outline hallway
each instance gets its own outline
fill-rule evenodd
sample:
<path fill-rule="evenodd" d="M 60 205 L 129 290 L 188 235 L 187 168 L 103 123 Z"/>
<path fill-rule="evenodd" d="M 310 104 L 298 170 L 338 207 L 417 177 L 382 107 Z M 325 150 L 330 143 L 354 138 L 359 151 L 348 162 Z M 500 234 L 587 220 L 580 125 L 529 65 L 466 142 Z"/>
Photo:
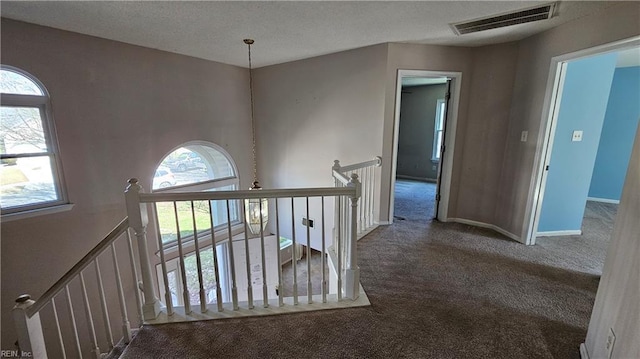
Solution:
<path fill-rule="evenodd" d="M 396 197 L 394 216 L 398 219 L 426 220 L 431 221 L 434 215 L 436 183 L 423 182 L 410 180 L 397 179 L 395 187 L 395 199 Z"/>
<path fill-rule="evenodd" d="M 526 246 L 512 241 L 492 231 L 465 225 L 432 221 L 428 202 L 422 201 L 420 194 L 428 193 L 425 187 L 400 188 L 396 198 L 398 215 L 407 218 L 377 229 L 358 242 L 362 283 L 371 303 L 370 307 L 237 319 L 145 326 L 125 351 L 123 358 L 152 358 L 180 356 L 194 358 L 226 357 L 233 358 L 391 358 L 579 358 L 579 345 L 584 341 L 599 279 L 582 261 L 582 253 L 598 246 L 589 242 L 579 251 L 568 251 L 554 245 Z M 414 213 L 411 208 L 421 209 Z"/>

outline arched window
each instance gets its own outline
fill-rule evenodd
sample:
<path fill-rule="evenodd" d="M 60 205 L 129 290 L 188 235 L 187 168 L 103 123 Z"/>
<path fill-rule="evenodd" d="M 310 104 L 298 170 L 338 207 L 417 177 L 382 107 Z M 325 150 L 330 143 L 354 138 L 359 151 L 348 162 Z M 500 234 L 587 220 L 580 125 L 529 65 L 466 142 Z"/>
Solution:
<path fill-rule="evenodd" d="M 239 183 L 236 167 L 231 157 L 220 147 L 211 143 L 199 142 L 190 142 L 174 150 L 163 159 L 155 171 L 152 188 L 154 192 L 164 191 L 169 192 L 198 191 L 234 190 L 238 189 Z M 195 201 L 193 211 L 198 233 L 209 231 L 213 220 L 214 227 L 226 226 L 229 221 L 233 224 L 240 223 L 239 207 L 237 201 L 230 201 L 230 219 L 227 214 L 226 201 Z M 163 243 L 170 244 L 176 241 L 178 229 L 176 223 L 174 203 L 165 202 L 157 204 L 157 216 Z M 186 239 L 193 235 L 194 231 L 191 202 L 178 202 L 175 204 L 178 212 L 178 222 L 181 238 Z"/>
<path fill-rule="evenodd" d="M 62 175 L 54 126 L 51 118 L 49 96 L 43 85 L 34 77 L 27 73 L 14 67 L 2 65 L 0 69 L 0 157 L 1 161 L 0 172 L 1 183 L 0 192 L 2 214 L 11 214 L 57 206 L 68 203 Z"/>

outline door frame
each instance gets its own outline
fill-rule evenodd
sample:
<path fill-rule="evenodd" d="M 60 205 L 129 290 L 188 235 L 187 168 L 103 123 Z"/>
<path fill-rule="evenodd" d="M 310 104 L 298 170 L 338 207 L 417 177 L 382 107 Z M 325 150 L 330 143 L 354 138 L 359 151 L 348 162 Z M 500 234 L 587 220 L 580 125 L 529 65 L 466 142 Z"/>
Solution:
<path fill-rule="evenodd" d="M 534 245 L 536 240 L 536 233 L 539 222 L 547 177 L 545 168 L 549 163 L 554 139 L 558 113 L 564 82 L 564 77 L 566 73 L 566 62 L 605 53 L 624 50 L 640 46 L 640 36 L 635 36 L 630 38 L 593 47 L 553 57 L 551 61 L 550 68 L 542 111 L 543 117 L 540 124 L 540 129 L 537 143 L 541 144 L 536 151 L 534 162 L 534 179 L 531 183 L 528 198 L 527 212 L 525 216 L 524 236 L 526 245 Z"/>
<path fill-rule="evenodd" d="M 462 72 L 449 71 L 410 70 L 398 69 L 397 74 L 394 126 L 392 153 L 391 183 L 389 198 L 389 222 L 392 223 L 394 218 L 396 173 L 397 169 L 397 160 L 399 133 L 402 81 L 403 78 L 415 77 L 445 77 L 451 80 L 451 96 L 449 104 L 449 110 L 445 120 L 447 128 L 444 140 L 445 149 L 444 160 L 441 159 L 441 169 L 438 174 L 438 178 L 441 188 L 440 201 L 436 202 L 438 206 L 438 220 L 444 222 L 448 221 L 448 212 L 453 162 L 453 157 L 456 134 L 458 113 L 458 109 L 460 101 L 460 93 L 462 81 Z"/>

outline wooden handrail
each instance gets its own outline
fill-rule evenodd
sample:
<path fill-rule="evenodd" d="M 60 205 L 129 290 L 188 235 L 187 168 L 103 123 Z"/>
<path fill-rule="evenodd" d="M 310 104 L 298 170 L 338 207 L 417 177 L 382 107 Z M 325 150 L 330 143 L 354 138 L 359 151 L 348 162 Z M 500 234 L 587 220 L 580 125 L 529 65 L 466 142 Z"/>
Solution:
<path fill-rule="evenodd" d="M 372 166 L 380 167 L 382 163 L 382 159 L 379 155 L 372 160 L 345 166 L 340 166 L 340 172 L 344 173 L 345 172 L 354 170 L 367 167 Z"/>
<path fill-rule="evenodd" d="M 333 176 L 338 180 L 344 185 L 346 186 L 349 183 L 350 179 L 350 178 L 338 170 L 333 170 Z"/>
<path fill-rule="evenodd" d="M 96 258 L 116 240 L 121 235 L 129 228 L 129 224 L 128 217 L 125 217 L 117 226 L 86 255 L 75 265 L 68 271 L 51 287 L 31 306 L 26 310 L 26 314 L 31 317 L 38 312 L 70 282 Z"/>
<path fill-rule="evenodd" d="M 151 193 L 139 193 L 140 202 L 144 203 L 182 201 L 242 199 L 262 198 L 260 199 L 277 198 L 308 197 L 333 196 L 352 196 L 356 194 L 355 189 L 350 187 L 328 187 L 324 188 L 304 188 L 282 189 L 262 189 L 258 191 L 254 190 L 198 192 Z"/>

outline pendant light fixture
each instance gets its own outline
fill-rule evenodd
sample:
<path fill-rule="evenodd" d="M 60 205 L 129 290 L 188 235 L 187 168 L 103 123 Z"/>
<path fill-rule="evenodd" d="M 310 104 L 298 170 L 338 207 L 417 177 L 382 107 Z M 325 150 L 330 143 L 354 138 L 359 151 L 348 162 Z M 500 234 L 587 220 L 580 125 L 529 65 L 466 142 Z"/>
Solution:
<path fill-rule="evenodd" d="M 268 203 L 267 199 L 252 198 L 252 199 L 245 199 L 245 219 L 252 234 L 257 235 L 261 233 L 266 226 L 268 219 Z M 252 75 L 251 50 L 251 46 L 255 41 L 251 39 L 244 39 L 243 41 L 248 47 L 249 71 L 250 98 L 251 110 L 252 147 L 253 165 L 253 174 L 254 180 L 250 189 L 251 190 L 260 190 L 261 188 L 258 181 L 257 174 L 256 145 L 254 111 L 253 86 Z"/>

